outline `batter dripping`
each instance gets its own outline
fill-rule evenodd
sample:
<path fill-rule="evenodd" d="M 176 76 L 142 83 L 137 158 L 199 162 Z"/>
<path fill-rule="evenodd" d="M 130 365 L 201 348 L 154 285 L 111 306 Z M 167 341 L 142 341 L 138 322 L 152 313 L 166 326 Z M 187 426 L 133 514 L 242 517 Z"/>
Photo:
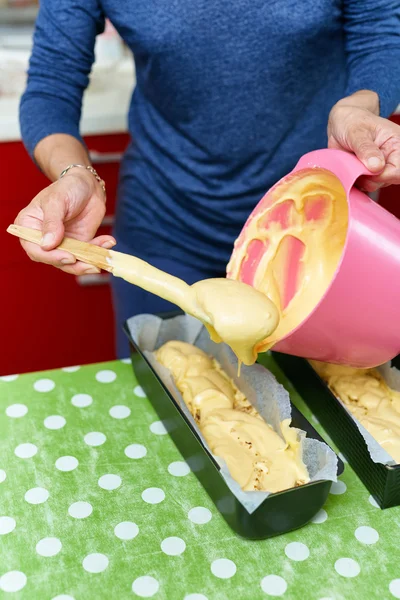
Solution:
<path fill-rule="evenodd" d="M 257 357 L 257 346 L 276 329 L 279 319 L 279 313 L 272 301 L 264 294 L 244 283 L 221 278 L 200 281 L 190 286 L 181 280 L 155 268 L 140 259 L 110 250 L 110 263 L 113 275 L 124 279 L 176 304 L 187 313 L 193 315 L 205 324 L 213 341 L 227 343 L 235 353 L 240 361 L 247 365 L 253 364 Z"/>
<path fill-rule="evenodd" d="M 309 169 L 293 176 L 272 190 L 269 205 L 257 211 L 235 243 L 235 251 L 227 269 L 229 279 L 211 279 L 198 282 L 190 286 L 177 278 L 169 275 L 136 258 L 111 251 L 109 263 L 113 274 L 177 304 L 185 311 L 204 322 L 214 342 L 227 342 L 242 363 L 252 365 L 260 352 L 268 349 L 303 321 L 320 300 L 329 286 L 340 259 L 346 238 L 348 211 L 345 193 L 338 179 L 328 171 L 321 169 Z M 237 281 L 242 263 L 255 260 L 251 250 L 255 242 L 262 245 L 262 255 L 254 277 L 247 281 Z M 302 245 L 303 253 L 298 262 L 299 266 L 295 279 L 297 286 L 290 297 L 287 288 L 288 276 L 294 241 Z"/>

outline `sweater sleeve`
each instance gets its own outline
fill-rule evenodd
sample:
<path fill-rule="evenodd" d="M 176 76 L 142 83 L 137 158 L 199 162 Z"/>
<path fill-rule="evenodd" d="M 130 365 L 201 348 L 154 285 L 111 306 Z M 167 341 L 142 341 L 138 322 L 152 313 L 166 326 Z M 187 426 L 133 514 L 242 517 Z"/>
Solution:
<path fill-rule="evenodd" d="M 34 35 L 33 48 L 29 66 L 27 86 L 20 103 L 20 124 L 23 141 L 31 157 L 38 142 L 46 136 L 56 133 L 66 133 L 80 139 L 79 126 L 83 93 L 89 82 L 89 75 L 94 59 L 95 36 L 104 29 L 104 17 L 97 0 L 41 0 Z"/>
<path fill-rule="evenodd" d="M 400 0 L 344 0 L 344 19 L 345 41 L 348 60 L 348 71 L 349 75 L 346 96 L 362 89 L 368 89 L 374 91 L 378 94 L 380 102 L 380 114 L 385 117 L 389 116 L 400 102 Z"/>

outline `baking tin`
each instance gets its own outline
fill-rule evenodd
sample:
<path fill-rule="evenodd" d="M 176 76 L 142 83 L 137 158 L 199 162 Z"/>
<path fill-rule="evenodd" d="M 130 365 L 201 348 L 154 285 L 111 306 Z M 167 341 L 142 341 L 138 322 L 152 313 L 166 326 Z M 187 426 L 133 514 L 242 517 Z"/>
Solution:
<path fill-rule="evenodd" d="M 365 441 L 352 417 L 308 362 L 304 359 L 275 352 L 272 356 L 285 374 L 291 381 L 308 406 L 337 446 L 346 458 L 353 469 L 382 509 L 400 505 L 400 465 L 393 466 L 376 463 L 372 460 Z M 400 355 L 392 361 L 393 366 L 400 367 Z"/>
<path fill-rule="evenodd" d="M 132 365 L 137 379 L 160 418 L 166 425 L 169 433 L 176 446 L 227 522 L 236 533 L 248 539 L 263 539 L 287 532 L 301 527 L 311 520 L 324 504 L 331 486 L 331 481 L 325 480 L 317 481 L 269 495 L 253 513 L 249 513 L 230 490 L 220 472 L 219 466 L 210 452 L 203 446 L 196 431 L 151 366 L 142 352 L 131 337 L 126 322 L 124 328 L 130 342 Z M 308 437 L 324 442 L 322 438 L 298 410 L 292 404 L 292 425 L 305 431 Z M 179 314 L 175 312 L 159 315 L 163 318 L 170 318 Z M 343 472 L 343 463 L 338 459 L 338 476 Z"/>

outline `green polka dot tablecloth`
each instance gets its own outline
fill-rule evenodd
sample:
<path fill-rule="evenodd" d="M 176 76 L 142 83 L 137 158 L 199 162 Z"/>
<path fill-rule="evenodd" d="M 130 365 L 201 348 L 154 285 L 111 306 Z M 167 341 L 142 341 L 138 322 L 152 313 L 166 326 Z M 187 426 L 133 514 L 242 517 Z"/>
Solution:
<path fill-rule="evenodd" d="M 381 511 L 347 463 L 339 481 L 333 485 L 326 505 L 305 528 L 263 541 L 245 541 L 232 532 L 180 455 L 134 377 L 129 362 L 115 362 L 0 378 L 0 600 L 119 600 L 145 598 L 157 600 L 263 600 L 279 596 L 287 600 L 389 600 L 400 597 L 400 507 Z M 291 388 L 292 398 L 309 419 L 313 418 Z"/>

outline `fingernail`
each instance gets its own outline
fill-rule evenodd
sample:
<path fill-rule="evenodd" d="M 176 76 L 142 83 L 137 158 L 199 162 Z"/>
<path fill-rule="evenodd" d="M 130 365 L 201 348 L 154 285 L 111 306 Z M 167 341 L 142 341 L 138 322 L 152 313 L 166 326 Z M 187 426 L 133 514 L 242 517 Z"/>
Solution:
<path fill-rule="evenodd" d="M 114 241 L 105 241 L 102 245 L 102 247 L 108 249 L 106 248 L 111 248 L 115 246 L 116 244 L 116 242 Z"/>
<path fill-rule="evenodd" d="M 374 169 L 378 169 L 376 168 L 382 167 L 382 162 L 383 162 L 380 158 L 376 157 L 372 157 L 368 159 L 367 163 L 369 168 Z"/>
<path fill-rule="evenodd" d="M 76 260 L 73 258 L 62 258 L 60 262 L 64 265 L 70 265 L 75 264 Z"/>
<path fill-rule="evenodd" d="M 41 242 L 41 246 L 49 246 L 54 244 L 55 237 L 54 234 L 50 233 L 46 233 L 42 238 Z"/>
<path fill-rule="evenodd" d="M 95 267 L 91 267 L 89 268 L 82 273 L 84 274 L 97 274 L 101 272 L 101 270 Z"/>

